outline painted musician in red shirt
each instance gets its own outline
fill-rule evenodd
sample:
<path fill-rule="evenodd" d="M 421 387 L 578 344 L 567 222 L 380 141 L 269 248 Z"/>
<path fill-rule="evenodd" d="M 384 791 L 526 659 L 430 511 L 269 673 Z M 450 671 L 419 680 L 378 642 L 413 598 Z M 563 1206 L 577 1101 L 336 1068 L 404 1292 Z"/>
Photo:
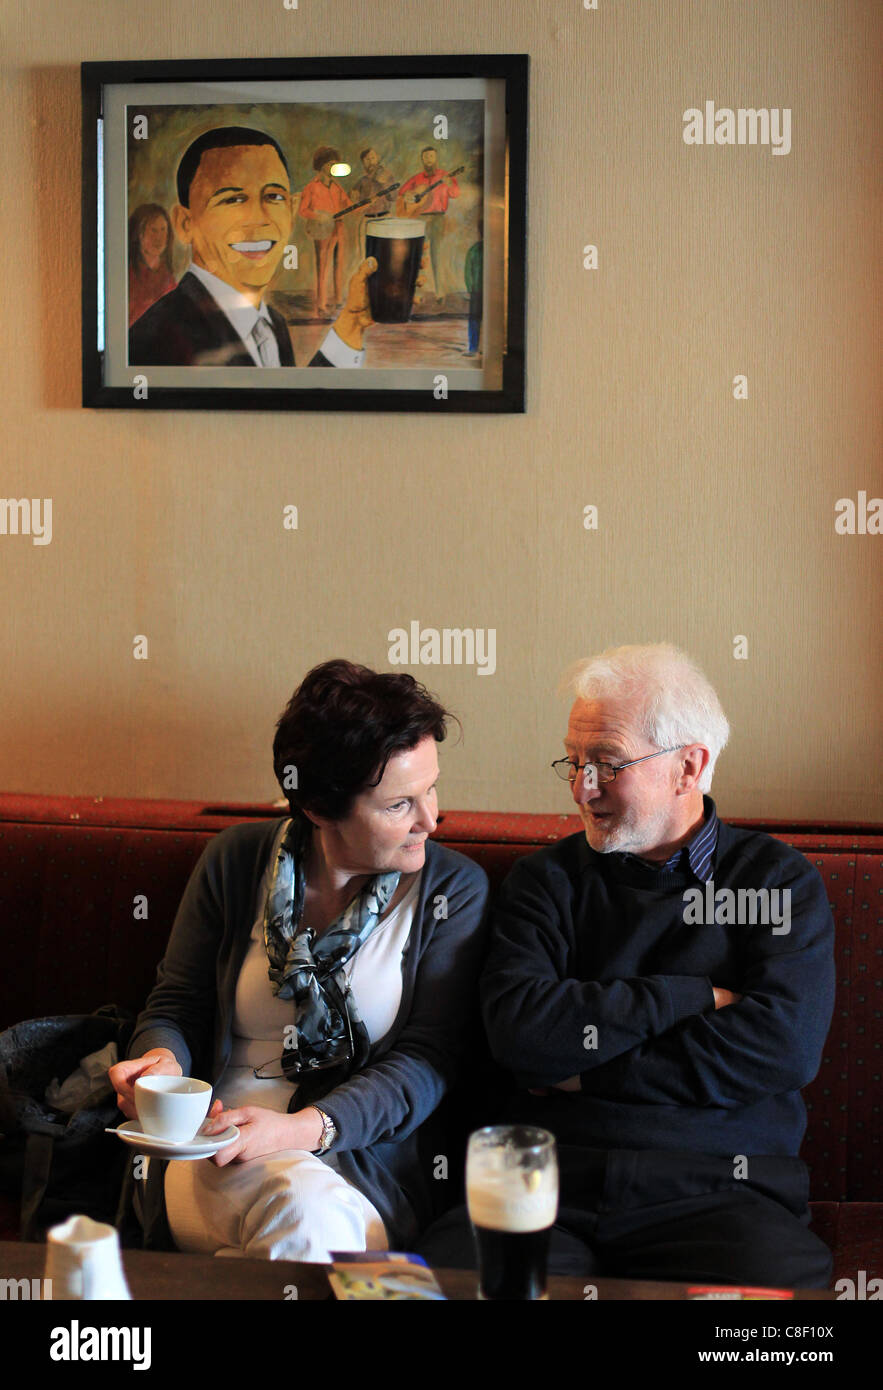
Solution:
<path fill-rule="evenodd" d="M 439 299 L 444 298 L 440 276 L 440 249 L 444 231 L 444 220 L 450 198 L 457 198 L 460 192 L 456 177 L 439 168 L 436 147 L 429 146 L 420 151 L 423 169 L 405 182 L 400 190 L 397 205 L 398 215 L 415 215 L 425 222 L 436 294 Z M 424 203 L 419 202 L 419 198 L 432 184 L 437 184 Z"/>
<path fill-rule="evenodd" d="M 316 259 L 316 311 L 319 318 L 330 317 L 327 280 L 333 262 L 335 307 L 343 302 L 344 219 L 333 221 L 334 214 L 352 206 L 352 201 L 346 191 L 333 178 L 331 172 L 332 166 L 340 163 L 340 154 L 332 147 L 324 146 L 316 150 L 313 157 L 313 165 L 316 175 L 303 189 L 299 209 L 300 215 L 305 219 L 308 233 L 313 241 Z"/>

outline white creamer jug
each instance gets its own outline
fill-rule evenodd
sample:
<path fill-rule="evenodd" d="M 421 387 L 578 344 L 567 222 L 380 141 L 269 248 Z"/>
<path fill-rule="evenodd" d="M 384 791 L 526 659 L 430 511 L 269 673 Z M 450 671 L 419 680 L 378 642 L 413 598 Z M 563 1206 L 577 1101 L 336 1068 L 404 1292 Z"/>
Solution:
<path fill-rule="evenodd" d="M 123 1271 L 118 1234 L 113 1226 L 97 1222 L 86 1216 L 76 1215 L 47 1231 L 46 1279 L 51 1279 L 51 1296 L 53 1300 L 130 1300 L 131 1296 Z"/>

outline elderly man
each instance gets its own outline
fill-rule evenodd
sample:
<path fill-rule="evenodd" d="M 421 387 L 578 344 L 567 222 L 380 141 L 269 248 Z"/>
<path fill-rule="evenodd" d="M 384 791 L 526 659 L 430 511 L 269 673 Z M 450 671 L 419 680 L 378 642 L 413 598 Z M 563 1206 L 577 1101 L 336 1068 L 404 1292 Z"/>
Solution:
<path fill-rule="evenodd" d="M 616 648 L 578 664 L 569 677 L 574 700 L 557 774 L 569 781 L 585 830 L 516 863 L 499 894 L 483 982 L 483 1013 L 494 1059 L 512 1074 L 517 1089 L 503 1117 L 551 1129 L 559 1145 L 561 1196 L 551 1266 L 559 1272 L 709 1283 L 823 1288 L 830 1278 L 831 1253 L 807 1227 L 808 1176 L 798 1154 L 806 1122 L 800 1091 L 816 1074 L 834 1003 L 833 922 L 821 878 L 801 854 L 769 836 L 723 824 L 707 791 L 729 728 L 714 691 L 691 660 L 670 646 Z M 453 1253 L 436 1243 L 429 1251 L 439 1262 Z"/>

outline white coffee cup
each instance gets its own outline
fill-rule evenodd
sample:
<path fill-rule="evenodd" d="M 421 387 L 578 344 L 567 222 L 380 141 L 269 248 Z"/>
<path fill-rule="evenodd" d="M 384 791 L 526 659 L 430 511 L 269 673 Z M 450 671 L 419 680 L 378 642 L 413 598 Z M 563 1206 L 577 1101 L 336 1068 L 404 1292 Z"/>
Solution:
<path fill-rule="evenodd" d="M 187 1143 L 195 1137 L 207 1114 L 211 1100 L 212 1086 L 208 1083 L 194 1078 L 162 1075 L 136 1079 L 134 1086 L 135 1104 L 141 1129 L 147 1135 L 173 1142 Z"/>

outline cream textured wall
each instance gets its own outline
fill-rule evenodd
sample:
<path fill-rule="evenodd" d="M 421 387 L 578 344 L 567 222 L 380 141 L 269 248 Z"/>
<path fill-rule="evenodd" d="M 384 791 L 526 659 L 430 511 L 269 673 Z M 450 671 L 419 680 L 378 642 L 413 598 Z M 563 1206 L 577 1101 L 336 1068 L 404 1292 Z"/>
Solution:
<path fill-rule="evenodd" d="M 465 740 L 443 752 L 442 804 L 463 808 L 567 810 L 567 795 L 546 767 L 558 755 L 567 711 L 553 696 L 559 670 L 579 655 L 618 642 L 670 639 L 692 651 L 717 685 L 735 731 L 714 785 L 724 814 L 883 819 L 880 537 L 835 535 L 835 499 L 881 494 L 880 333 L 881 6 L 873 0 L 642 0 L 601 0 L 595 13 L 574 0 L 305 0 L 292 12 L 279 0 L 28 3 L 4 8 L 2 263 L 3 496 L 53 497 L 53 543 L 0 535 L 3 637 L 0 787 L 23 791 L 246 799 L 275 795 L 269 752 L 275 718 L 299 678 L 315 662 L 340 654 L 386 669 L 389 629 L 409 624 L 497 629 L 497 673 L 486 678 L 462 667 L 413 668 L 463 718 Z M 531 57 L 527 416 L 494 417 L 89 411 L 80 409 L 79 62 L 84 59 L 526 51 Z M 791 107 L 793 148 L 785 157 L 760 147 L 688 148 L 681 139 L 683 111 L 711 99 L 719 106 Z M 300 530 L 281 530 L 283 504 L 299 506 Z M 150 636 L 150 660 L 132 660 L 134 634 Z M 582 269 L 582 246 L 599 245 L 600 269 Z M 732 377 L 748 374 L 749 401 L 732 399 Z M 599 507 L 599 531 L 583 530 L 583 506 Z M 749 659 L 733 660 L 734 635 L 749 637 Z"/>

